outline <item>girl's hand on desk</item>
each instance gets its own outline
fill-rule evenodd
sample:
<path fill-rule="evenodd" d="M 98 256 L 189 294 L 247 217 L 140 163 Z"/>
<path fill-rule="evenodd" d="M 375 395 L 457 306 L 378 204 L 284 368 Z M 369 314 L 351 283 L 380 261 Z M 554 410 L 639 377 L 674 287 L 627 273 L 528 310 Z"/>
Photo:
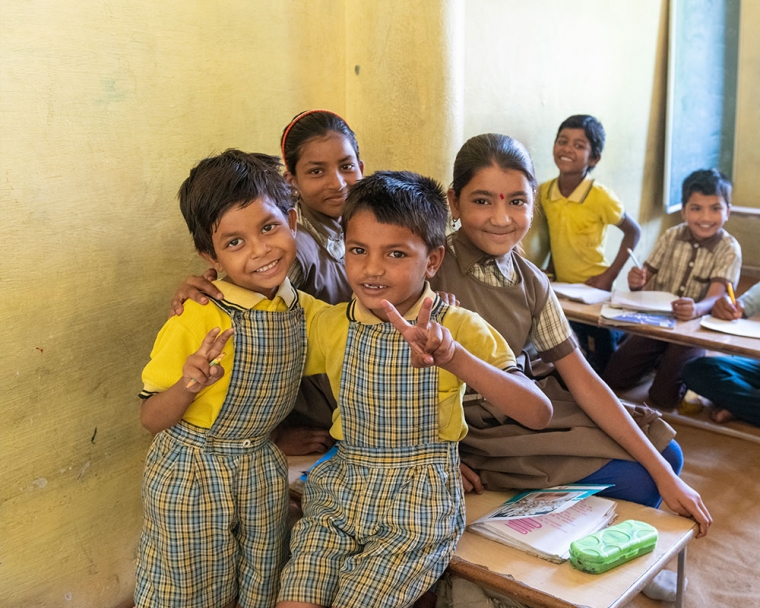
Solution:
<path fill-rule="evenodd" d="M 648 278 L 646 268 L 638 268 L 634 266 L 629 270 L 628 277 L 628 282 L 629 288 L 633 291 L 641 290 L 646 285 Z"/>
<path fill-rule="evenodd" d="M 692 298 L 679 298 L 671 303 L 672 310 L 677 320 L 682 321 L 688 321 L 696 316 L 696 304 Z"/>
<path fill-rule="evenodd" d="M 696 537 L 699 538 L 706 535 L 713 521 L 709 512 L 703 502 L 699 493 L 674 474 L 668 480 L 666 487 L 658 487 L 665 503 L 669 508 L 679 515 L 693 518 L 699 526 L 699 530 Z"/>
<path fill-rule="evenodd" d="M 729 320 L 734 320 L 742 318 L 744 314 L 744 308 L 738 299 L 734 305 L 726 294 L 716 301 L 711 312 L 712 316 L 720 319 Z"/>

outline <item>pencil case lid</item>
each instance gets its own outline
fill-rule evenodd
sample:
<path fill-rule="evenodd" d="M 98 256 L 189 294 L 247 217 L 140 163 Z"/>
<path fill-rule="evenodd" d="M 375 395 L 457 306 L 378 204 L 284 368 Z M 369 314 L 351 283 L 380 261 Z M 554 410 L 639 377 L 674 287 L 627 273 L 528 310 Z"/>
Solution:
<path fill-rule="evenodd" d="M 593 573 L 601 573 L 624 563 L 653 550 L 658 538 L 658 530 L 647 523 L 635 520 L 627 520 L 573 542 L 570 547 L 571 564 L 578 569 Z"/>

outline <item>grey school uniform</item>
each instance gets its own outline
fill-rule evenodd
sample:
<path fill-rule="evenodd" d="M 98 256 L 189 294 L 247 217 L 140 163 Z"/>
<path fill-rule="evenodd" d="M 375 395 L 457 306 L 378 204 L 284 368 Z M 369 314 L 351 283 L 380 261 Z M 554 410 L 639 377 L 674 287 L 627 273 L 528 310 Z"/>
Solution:
<path fill-rule="evenodd" d="M 506 285 L 494 286 L 479 279 L 495 261 L 472 244 L 461 230 L 449 236 L 447 250 L 442 265 L 431 284 L 434 290 L 455 293 L 463 306 L 478 313 L 502 334 L 518 357 L 518 363 L 552 402 L 554 414 L 546 429 L 536 432 L 515 423 L 486 401 L 477 399 L 464 402 L 465 415 L 469 430 L 467 435 L 460 443 L 460 455 L 463 462 L 478 472 L 486 488 L 494 490 L 513 488 L 538 488 L 577 481 L 597 471 L 612 459 L 632 460 L 631 456 L 589 418 L 559 381 L 551 363 L 572 353 L 577 345 L 544 273 L 513 251 L 495 262 L 513 277 Z M 658 451 L 662 451 L 676 434 L 652 409 L 639 406 L 628 410 Z"/>

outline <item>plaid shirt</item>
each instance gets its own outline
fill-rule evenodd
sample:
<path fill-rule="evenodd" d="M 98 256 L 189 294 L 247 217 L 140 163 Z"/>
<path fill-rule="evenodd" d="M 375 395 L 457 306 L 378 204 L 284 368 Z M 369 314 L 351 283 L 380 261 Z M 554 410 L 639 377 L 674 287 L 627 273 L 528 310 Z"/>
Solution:
<path fill-rule="evenodd" d="M 704 298 L 712 282 L 730 283 L 737 284 L 741 267 L 741 249 L 736 239 L 722 229 L 710 238 L 700 241 L 694 237 L 685 222 L 667 230 L 658 240 L 653 251 L 645 263 L 647 270 L 655 275 L 647 284 L 646 289 L 669 292 L 681 297 L 687 297 L 697 301 Z"/>

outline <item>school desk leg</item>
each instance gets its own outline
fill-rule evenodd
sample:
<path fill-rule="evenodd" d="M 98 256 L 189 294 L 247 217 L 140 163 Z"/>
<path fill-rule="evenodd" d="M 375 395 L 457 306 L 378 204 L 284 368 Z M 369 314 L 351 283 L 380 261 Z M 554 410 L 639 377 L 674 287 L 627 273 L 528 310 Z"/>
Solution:
<path fill-rule="evenodd" d="M 685 580 L 686 554 L 686 546 L 678 554 L 677 588 L 676 602 L 675 603 L 676 608 L 683 608 Z"/>

